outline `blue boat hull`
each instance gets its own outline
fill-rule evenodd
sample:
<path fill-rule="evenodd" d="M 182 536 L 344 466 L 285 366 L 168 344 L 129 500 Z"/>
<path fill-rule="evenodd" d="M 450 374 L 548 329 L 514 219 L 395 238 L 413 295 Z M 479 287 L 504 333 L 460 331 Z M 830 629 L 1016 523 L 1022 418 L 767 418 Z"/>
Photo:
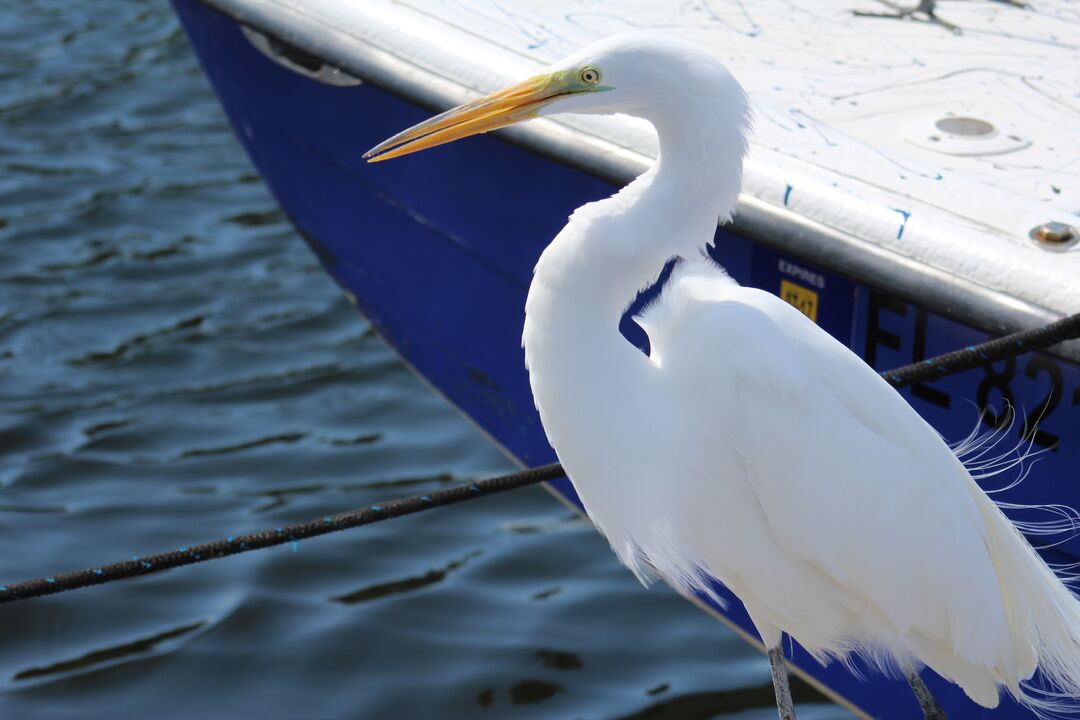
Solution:
<path fill-rule="evenodd" d="M 331 87 L 288 71 L 255 51 L 233 20 L 193 0 L 173 0 L 191 42 L 240 139 L 287 215 L 336 281 L 411 366 L 520 462 L 529 466 L 554 461 L 532 401 L 520 343 L 524 301 L 535 261 L 575 207 L 611 194 L 615 187 L 586 173 L 492 137 L 479 137 L 375 167 L 363 163 L 362 150 L 431 114 L 426 110 L 376 86 Z M 1071 481 L 1080 451 L 1080 368 L 1035 354 L 904 391 L 910 403 L 947 438 L 960 439 L 970 432 L 983 409 L 985 426 L 1006 419 L 1003 402 L 1021 408 L 1008 438 L 1050 448 L 1028 480 L 1008 496 L 1011 501 L 1080 504 L 1080 485 Z M 779 292 L 880 370 L 986 339 L 982 333 L 795 258 L 782 256 L 729 231 L 719 230 L 710 252 L 739 282 Z M 863 682 L 838 665 L 822 667 L 796 647 L 794 665 L 844 701 L 874 717 L 915 717 L 919 711 L 907 685 L 872 674 Z M 1007 699 L 992 713 L 970 703 L 957 688 L 932 675 L 927 681 L 951 718 L 1030 717 Z M 746 635 L 755 635 L 740 603 L 723 590 L 729 608 L 710 608 Z M 1056 548 L 1047 558 L 1062 563 L 1080 555 L 1080 544 L 1074 541 Z M 627 317 L 622 330 L 632 342 L 646 343 L 644 334 Z M 553 489 L 580 507 L 569 481 L 552 482 Z"/>

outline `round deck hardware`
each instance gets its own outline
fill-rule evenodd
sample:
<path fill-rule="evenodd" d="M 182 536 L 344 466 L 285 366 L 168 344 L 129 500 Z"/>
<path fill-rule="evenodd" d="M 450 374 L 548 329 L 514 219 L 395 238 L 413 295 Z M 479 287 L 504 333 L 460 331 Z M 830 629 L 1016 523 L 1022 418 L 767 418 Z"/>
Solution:
<path fill-rule="evenodd" d="M 1033 142 L 1011 124 L 1004 121 L 995 121 L 966 112 L 937 111 L 918 116 L 903 128 L 903 136 L 909 142 L 921 148 L 948 155 L 961 156 L 981 156 L 1005 154 L 1029 147 Z"/>
<path fill-rule="evenodd" d="M 1062 250 L 1075 245 L 1080 238 L 1080 229 L 1061 222 L 1051 221 L 1037 226 L 1030 231 L 1029 235 L 1037 244 L 1047 249 Z"/>
<path fill-rule="evenodd" d="M 956 136 L 969 137 L 985 137 L 992 136 L 996 131 L 994 125 L 982 119 L 967 117 L 946 116 L 939 119 L 935 123 L 935 127 L 945 133 Z"/>

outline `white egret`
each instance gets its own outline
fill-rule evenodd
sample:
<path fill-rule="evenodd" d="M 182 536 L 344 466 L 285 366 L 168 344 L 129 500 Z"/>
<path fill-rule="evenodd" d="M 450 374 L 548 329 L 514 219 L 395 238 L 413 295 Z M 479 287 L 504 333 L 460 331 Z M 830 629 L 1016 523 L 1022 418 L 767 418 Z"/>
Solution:
<path fill-rule="evenodd" d="M 767 292 L 739 286 L 701 254 L 720 220 L 729 220 L 735 206 L 749 130 L 748 104 L 742 88 L 717 59 L 702 49 L 651 34 L 609 37 L 578 52 L 541 74 L 410 128 L 369 151 L 370 160 L 385 160 L 534 117 L 558 113 L 628 113 L 653 123 L 660 137 L 658 162 L 613 197 L 580 207 L 539 259 L 526 304 L 523 339 L 533 394 L 547 434 L 591 517 L 622 561 L 646 584 L 657 577 L 683 590 L 710 592 L 706 574 L 720 580 L 742 600 L 770 654 L 781 717 L 793 717 L 781 640 L 786 632 L 822 661 L 860 653 L 880 666 L 905 673 L 929 716 L 940 712 L 917 675 L 923 665 L 959 685 L 980 706 L 995 707 L 1001 687 L 1027 705 L 1046 711 L 1056 698 L 1026 683 L 1038 666 L 1065 696 L 1080 690 L 1080 604 L 986 495 L 938 434 L 861 359 L 791 306 Z M 683 257 L 658 300 L 640 318 L 652 348 L 645 356 L 619 333 L 619 319 L 639 289 L 653 282 L 671 256 Z"/>

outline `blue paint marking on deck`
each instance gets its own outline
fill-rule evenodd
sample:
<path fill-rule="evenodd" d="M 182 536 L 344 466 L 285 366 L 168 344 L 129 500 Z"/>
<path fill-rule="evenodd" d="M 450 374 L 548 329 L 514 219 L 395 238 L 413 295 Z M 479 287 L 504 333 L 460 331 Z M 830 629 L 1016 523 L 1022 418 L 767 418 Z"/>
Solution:
<path fill-rule="evenodd" d="M 891 208 L 902 216 L 902 221 L 897 230 L 896 239 L 901 239 L 906 228 L 906 226 L 911 216 L 911 212 L 898 208 Z"/>
<path fill-rule="evenodd" d="M 611 194 L 613 185 L 489 136 L 477 137 L 376 166 L 365 165 L 360 154 L 377 142 L 429 116 L 430 112 L 369 84 L 346 88 L 324 86 L 283 69 L 252 49 L 233 21 L 193 0 L 173 0 L 194 47 L 234 127 L 253 129 L 238 135 L 283 208 L 334 279 L 351 293 L 376 328 L 422 375 L 514 455 L 531 466 L 555 461 L 533 406 L 520 341 L 525 296 L 535 260 L 575 207 Z M 1080 503 L 1080 485 L 1072 478 L 1080 460 L 1080 369 L 1036 353 L 903 390 L 915 408 L 949 439 L 965 437 L 979 417 L 969 400 L 988 412 L 983 423 L 1002 423 L 1005 398 L 1022 408 L 1012 431 L 1017 440 L 1024 431 L 1040 448 L 1056 443 L 1010 501 Z M 718 231 L 709 252 L 736 280 L 777 292 L 783 279 L 814 292 L 818 322 L 881 370 L 982 341 L 985 335 L 801 260 L 780 255 L 725 229 Z M 918 708 L 906 685 L 869 673 L 873 682 L 863 682 L 836 664 L 823 669 L 796 646 L 793 662 L 875 718 L 917 717 Z M 992 717 L 938 677 L 927 682 L 952 719 Z M 752 627 L 739 602 L 720 587 L 717 594 L 729 601 L 726 617 L 752 634 Z M 1075 540 L 1046 554 L 1051 561 L 1076 560 L 1080 547 Z M 627 338 L 644 348 L 648 339 L 628 315 L 620 326 Z M 1031 717 L 1005 698 L 993 718 Z M 569 482 L 561 479 L 549 485 L 581 508 Z M 1046 416 L 1038 429 L 1024 425 L 1036 410 Z M 910 214 L 898 209 L 903 218 L 897 234 L 901 237 Z"/>

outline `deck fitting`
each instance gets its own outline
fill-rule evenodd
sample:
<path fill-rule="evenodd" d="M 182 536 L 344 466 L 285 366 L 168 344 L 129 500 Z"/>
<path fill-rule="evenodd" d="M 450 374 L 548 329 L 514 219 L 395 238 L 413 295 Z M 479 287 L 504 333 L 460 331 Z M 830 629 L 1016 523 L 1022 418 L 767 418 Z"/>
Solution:
<path fill-rule="evenodd" d="M 1080 231 L 1075 227 L 1061 222 L 1051 221 L 1037 226 L 1030 231 L 1029 236 L 1038 244 L 1049 249 L 1060 250 L 1075 244 L 1080 237 Z"/>

